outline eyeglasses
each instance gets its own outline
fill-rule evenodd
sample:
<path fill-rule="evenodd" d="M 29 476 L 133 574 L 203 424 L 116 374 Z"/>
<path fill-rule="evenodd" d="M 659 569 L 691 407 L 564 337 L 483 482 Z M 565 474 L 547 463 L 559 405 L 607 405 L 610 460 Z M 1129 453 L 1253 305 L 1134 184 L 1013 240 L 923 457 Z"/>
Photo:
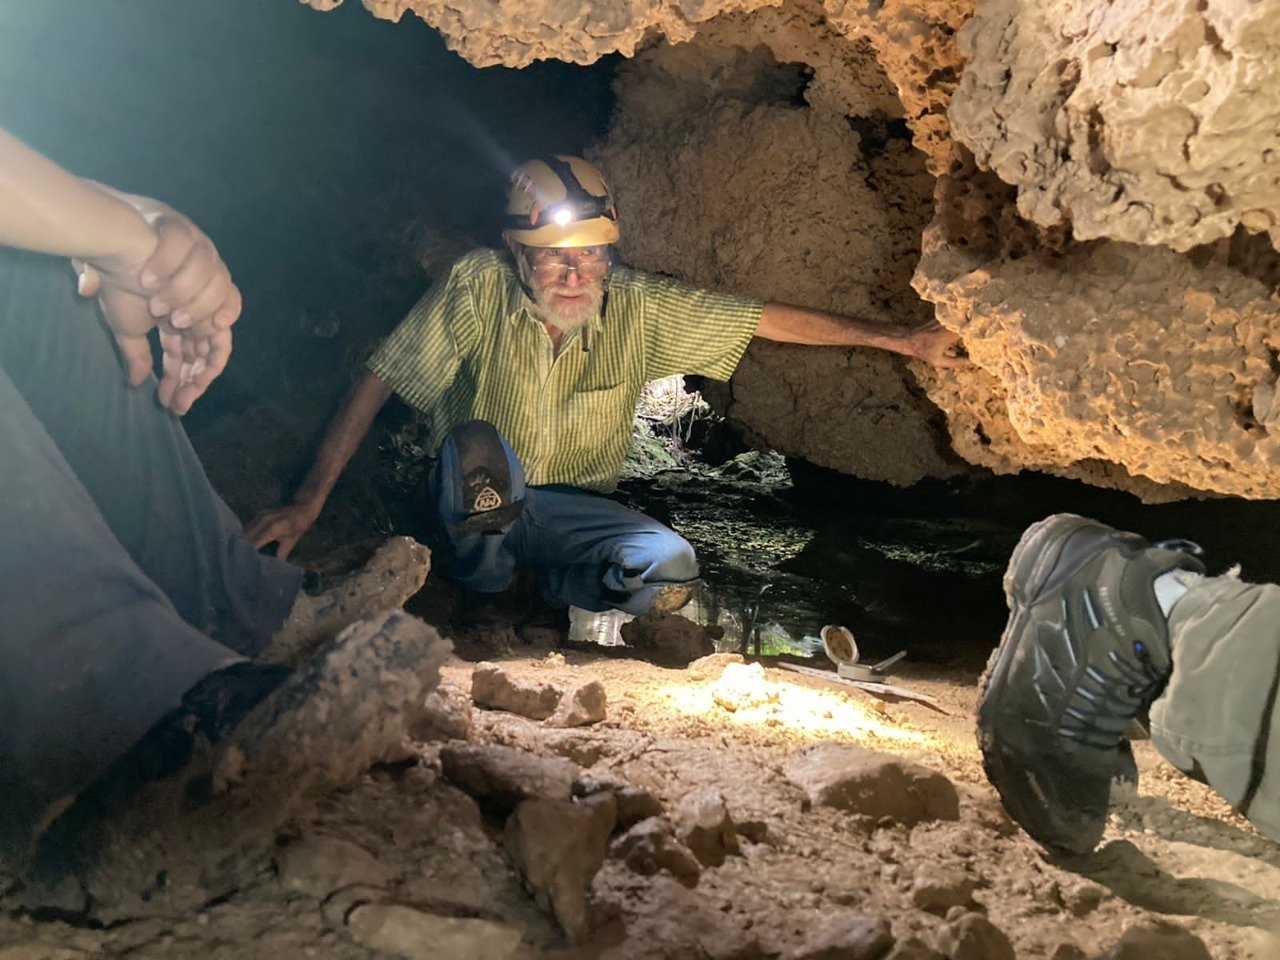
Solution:
<path fill-rule="evenodd" d="M 594 282 L 603 278 L 607 272 L 611 262 L 610 251 L 606 245 L 576 248 L 530 248 L 527 255 L 530 267 L 544 281 L 563 282 L 567 279 L 570 271 L 576 272 L 580 280 Z"/>

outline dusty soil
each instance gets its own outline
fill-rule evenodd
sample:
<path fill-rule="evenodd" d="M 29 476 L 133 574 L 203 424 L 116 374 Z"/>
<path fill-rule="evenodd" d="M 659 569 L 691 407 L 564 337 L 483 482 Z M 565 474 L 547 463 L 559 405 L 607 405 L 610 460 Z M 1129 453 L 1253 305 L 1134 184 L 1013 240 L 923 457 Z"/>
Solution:
<path fill-rule="evenodd" d="M 915 878 L 955 869 L 977 882 L 971 905 L 1006 933 L 1021 958 L 1093 956 L 1114 944 L 1125 929 L 1154 915 L 1173 919 L 1204 940 L 1214 958 L 1280 957 L 1280 847 L 1258 836 L 1205 788 L 1177 775 L 1145 743 L 1136 744 L 1142 787 L 1117 808 L 1102 849 L 1092 857 L 1071 864 L 1050 862 L 1007 819 L 983 776 L 971 729 L 977 678 L 918 666 L 903 671 L 902 681 L 936 698 L 947 714 L 909 703 L 887 704 L 841 685 L 770 668 L 764 676 L 777 700 L 729 713 L 711 695 L 727 656 L 702 669 L 662 669 L 643 662 L 582 652 L 538 652 L 498 659 L 510 677 L 571 686 L 594 678 L 608 690 L 608 717 L 598 725 L 565 731 L 499 711 L 473 710 L 469 739 L 477 744 L 506 744 L 624 779 L 655 794 L 667 809 L 696 788 L 714 787 L 723 793 L 741 840 L 741 853 L 702 873 L 696 889 L 686 889 L 665 873 L 643 878 L 612 858 L 595 877 L 591 891 L 597 923 L 589 945 L 569 948 L 556 924 L 526 893 L 501 844 L 501 822 L 486 819 L 473 799 L 442 779 L 438 745 L 414 744 L 403 763 L 372 770 L 356 788 L 328 799 L 314 814 L 292 825 L 275 855 L 255 864 L 238 892 L 192 915 L 144 919 L 101 930 L 14 916 L 0 918 L 0 958 L 209 958 L 379 957 L 344 927 L 340 887 L 354 881 L 380 884 L 392 901 L 436 914 L 501 921 L 522 933 L 522 957 L 703 958 L 786 956 L 821 924 L 847 913 L 884 916 L 898 941 L 912 936 L 955 956 L 954 924 L 913 904 Z M 845 741 L 904 756 L 947 774 L 960 793 L 960 820 L 905 827 L 809 805 L 781 770 L 792 753 L 815 741 Z M 442 670 L 442 685 L 469 692 L 473 663 L 454 657 Z M 313 851 L 324 837 L 350 842 L 337 854 Z M 426 943 L 416 956 L 437 956 Z"/>

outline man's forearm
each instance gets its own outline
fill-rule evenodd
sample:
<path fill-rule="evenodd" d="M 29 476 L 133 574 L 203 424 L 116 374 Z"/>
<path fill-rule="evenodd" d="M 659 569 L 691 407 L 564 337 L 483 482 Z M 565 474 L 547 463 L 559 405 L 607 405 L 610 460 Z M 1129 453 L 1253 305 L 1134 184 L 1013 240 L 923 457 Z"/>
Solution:
<path fill-rule="evenodd" d="M 132 206 L 93 184 L 66 171 L 0 129 L 0 244 L 61 256 L 91 259 L 107 257 L 145 258 L 156 245 L 156 233 Z"/>
<path fill-rule="evenodd" d="M 870 347 L 911 355 L 911 331 L 897 325 L 871 322 L 782 303 L 769 302 L 764 305 L 756 336 L 778 342 L 825 346 Z"/>
<path fill-rule="evenodd" d="M 326 499 L 361 442 L 367 434 L 374 419 L 392 392 L 375 373 L 367 372 L 353 390 L 327 431 L 315 461 L 294 498 L 295 502 L 322 502 Z"/>

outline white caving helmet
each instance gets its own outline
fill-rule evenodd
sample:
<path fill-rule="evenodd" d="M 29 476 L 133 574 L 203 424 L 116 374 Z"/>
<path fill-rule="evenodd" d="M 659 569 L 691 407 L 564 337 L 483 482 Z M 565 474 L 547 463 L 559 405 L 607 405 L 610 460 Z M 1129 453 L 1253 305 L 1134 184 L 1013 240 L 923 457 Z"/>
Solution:
<path fill-rule="evenodd" d="M 568 155 L 556 155 L 525 162 L 513 172 L 506 209 L 506 227 L 502 234 L 507 241 L 533 247 L 584 247 L 614 244 L 619 238 L 616 204 L 606 181 L 598 168 L 582 158 Z"/>

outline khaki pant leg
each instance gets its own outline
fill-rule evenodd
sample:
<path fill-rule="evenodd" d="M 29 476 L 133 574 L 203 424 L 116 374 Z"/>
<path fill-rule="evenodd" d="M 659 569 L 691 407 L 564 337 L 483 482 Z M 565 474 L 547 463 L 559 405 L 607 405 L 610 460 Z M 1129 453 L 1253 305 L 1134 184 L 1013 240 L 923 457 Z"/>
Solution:
<path fill-rule="evenodd" d="M 1167 759 L 1181 769 L 1201 777 L 1267 835 L 1280 840 L 1280 712 L 1276 710 L 1277 686 L 1280 681 L 1280 586 L 1248 584 L 1228 577 L 1201 579 L 1173 608 L 1169 622 L 1173 656 L 1173 674 L 1165 691 L 1150 709 L 1152 742 Z"/>

